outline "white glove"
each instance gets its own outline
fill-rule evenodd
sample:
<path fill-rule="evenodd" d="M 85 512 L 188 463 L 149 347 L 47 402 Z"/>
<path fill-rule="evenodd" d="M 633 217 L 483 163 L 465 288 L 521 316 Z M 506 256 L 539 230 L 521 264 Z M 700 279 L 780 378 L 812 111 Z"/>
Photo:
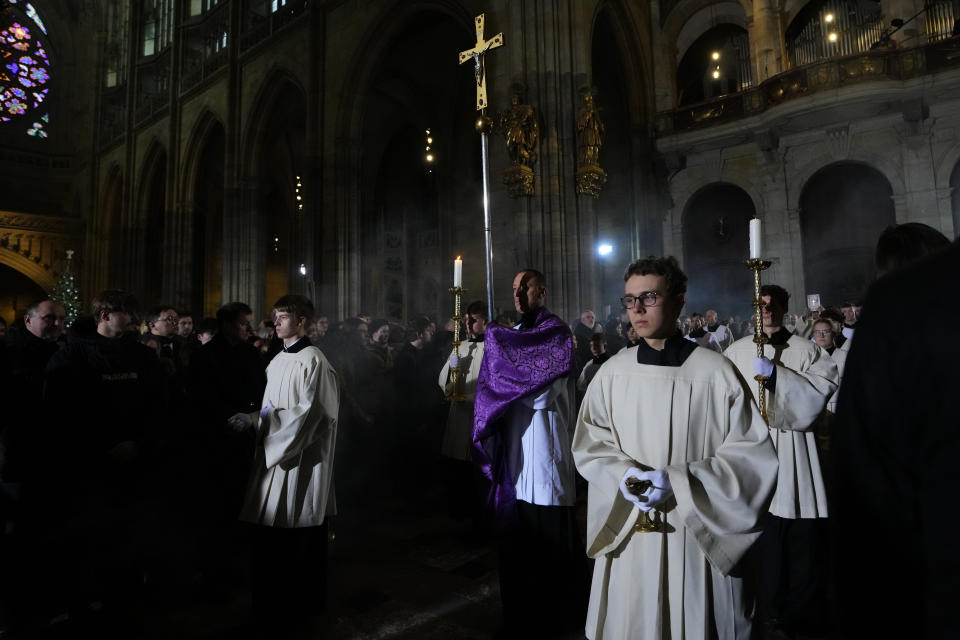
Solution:
<path fill-rule="evenodd" d="M 451 369 L 459 368 L 459 357 L 456 353 L 452 353 L 449 359 L 449 365 Z"/>
<path fill-rule="evenodd" d="M 647 498 L 640 494 L 636 494 L 631 491 L 627 484 L 627 480 L 631 478 L 639 478 L 646 472 L 634 467 L 630 467 L 624 474 L 620 482 L 619 486 L 621 493 L 625 499 L 643 509 Z"/>
<path fill-rule="evenodd" d="M 251 414 L 243 413 L 237 413 L 227 420 L 227 425 L 235 431 L 241 432 L 253 427 L 253 418 Z"/>
<path fill-rule="evenodd" d="M 755 374 L 770 378 L 773 374 L 775 367 L 772 361 L 764 357 L 755 357 L 753 361 L 753 366 Z"/>
<path fill-rule="evenodd" d="M 268 400 L 268 404 L 260 410 L 260 419 L 266 419 L 270 412 L 275 408 L 271 400 Z"/>
<path fill-rule="evenodd" d="M 659 469 L 642 473 L 637 476 L 640 480 L 647 480 L 652 484 L 643 493 L 640 497 L 642 501 L 639 505 L 641 510 L 647 512 L 669 499 L 673 494 L 672 487 L 667 473 L 665 469 Z"/>

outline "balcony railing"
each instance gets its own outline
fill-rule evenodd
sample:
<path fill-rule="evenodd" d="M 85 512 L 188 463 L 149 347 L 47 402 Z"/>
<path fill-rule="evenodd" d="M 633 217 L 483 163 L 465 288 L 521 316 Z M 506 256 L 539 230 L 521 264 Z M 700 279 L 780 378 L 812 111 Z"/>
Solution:
<path fill-rule="evenodd" d="M 794 68 L 772 77 L 750 90 L 723 96 L 701 103 L 658 113 L 655 123 L 657 137 L 713 126 L 760 113 L 794 99 L 863 82 L 889 80 L 898 81 L 960 67 L 960 38 L 951 38 L 915 48 L 891 50 L 876 50 Z"/>

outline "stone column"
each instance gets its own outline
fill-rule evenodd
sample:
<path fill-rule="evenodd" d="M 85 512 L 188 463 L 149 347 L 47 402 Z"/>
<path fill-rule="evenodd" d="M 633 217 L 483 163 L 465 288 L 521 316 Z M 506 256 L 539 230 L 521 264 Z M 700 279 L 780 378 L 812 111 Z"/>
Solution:
<path fill-rule="evenodd" d="M 779 3 L 774 0 L 754 0 L 752 20 L 748 17 L 748 29 L 755 66 L 754 73 L 755 85 L 760 83 L 785 69 L 784 48 L 780 20 Z"/>
<path fill-rule="evenodd" d="M 492 228 L 494 247 L 494 306 L 513 309 L 509 284 L 516 271 L 528 265 L 540 269 L 548 276 L 548 306 L 567 321 L 584 303 L 581 292 L 590 290 L 590 282 L 583 282 L 582 259 L 588 251 L 590 215 L 585 212 L 587 196 L 577 197 L 575 190 L 576 138 L 575 119 L 578 106 L 578 90 L 589 83 L 590 56 L 589 37 L 596 3 L 573 0 L 558 0 L 548 5 L 534 0 L 499 0 L 494 11 L 487 12 L 486 24 L 489 34 L 504 30 L 505 47 L 487 61 L 488 91 L 493 109 L 504 109 L 509 103 L 508 87 L 517 80 L 527 86 L 527 102 L 540 110 L 542 121 L 535 196 L 513 200 L 496 178 L 508 161 L 503 145 L 490 144 Z"/>

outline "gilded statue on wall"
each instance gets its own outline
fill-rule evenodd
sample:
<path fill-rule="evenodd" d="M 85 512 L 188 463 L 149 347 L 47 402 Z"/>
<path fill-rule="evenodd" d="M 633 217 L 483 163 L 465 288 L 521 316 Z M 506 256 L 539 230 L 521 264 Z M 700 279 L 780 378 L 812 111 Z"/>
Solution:
<path fill-rule="evenodd" d="M 603 142 L 605 128 L 596 105 L 593 91 L 584 91 L 583 98 L 584 103 L 577 116 L 576 123 L 578 134 L 578 167 L 576 176 L 577 194 L 584 193 L 598 197 L 601 190 L 606 181 L 606 173 L 599 165 L 599 155 Z"/>
<path fill-rule="evenodd" d="M 509 109 L 499 115 L 498 129 L 503 134 L 511 165 L 502 171 L 503 181 L 511 197 L 518 197 L 522 195 L 534 195 L 534 174 L 533 167 L 537 158 L 537 147 L 539 140 L 539 114 L 534 106 L 522 103 L 522 89 L 521 85 L 513 85 L 512 90 L 511 105 Z"/>

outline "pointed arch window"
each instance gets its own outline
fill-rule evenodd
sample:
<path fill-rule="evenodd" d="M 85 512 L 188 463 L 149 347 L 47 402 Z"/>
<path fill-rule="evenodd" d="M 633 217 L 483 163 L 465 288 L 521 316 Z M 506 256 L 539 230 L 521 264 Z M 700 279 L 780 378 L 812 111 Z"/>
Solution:
<path fill-rule="evenodd" d="M 25 134 L 37 138 L 47 138 L 49 119 L 47 104 L 50 89 L 51 67 L 46 40 L 46 28 L 32 3 L 17 0 L 0 0 L 0 60 L 0 125 L 21 127 Z"/>

